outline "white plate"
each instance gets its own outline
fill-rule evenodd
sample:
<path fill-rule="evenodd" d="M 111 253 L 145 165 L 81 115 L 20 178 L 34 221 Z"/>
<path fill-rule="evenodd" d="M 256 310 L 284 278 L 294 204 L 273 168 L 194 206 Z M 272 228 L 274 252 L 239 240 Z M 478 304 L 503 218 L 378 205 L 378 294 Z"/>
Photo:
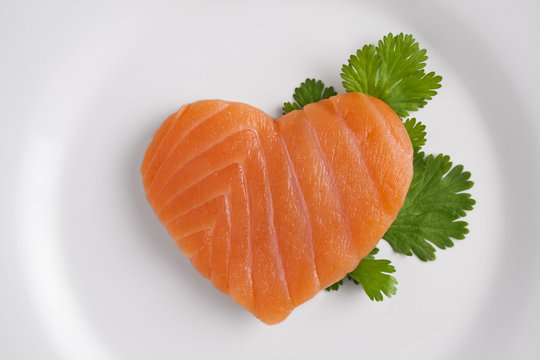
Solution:
<path fill-rule="evenodd" d="M 133 359 L 224 358 L 247 359 L 327 358 L 430 359 L 478 359 L 539 358 L 540 313 L 535 305 L 539 294 L 539 243 L 536 228 L 540 199 L 536 112 L 539 108 L 536 87 L 539 81 L 536 16 L 540 9 L 537 1 L 276 1 L 54 2 L 13 2 L 0 5 L 2 179 L 0 274 L 1 286 L 0 357 L 7 359 Z M 415 115 L 428 126 L 428 151 L 447 153 L 471 171 L 476 184 L 472 191 L 479 204 L 469 216 L 471 234 L 452 249 L 438 252 L 438 261 L 428 264 L 383 250 L 398 267 L 398 295 L 382 303 L 371 303 L 358 287 L 349 286 L 337 293 L 322 293 L 296 310 L 284 323 L 270 327 L 261 323 L 200 277 L 177 249 L 146 203 L 139 173 L 140 162 L 152 135 L 166 116 L 185 103 L 204 98 L 222 98 L 250 103 L 277 117 L 282 101 L 289 101 L 293 88 L 307 77 L 316 77 L 339 88 L 339 68 L 353 51 L 366 42 L 372 42 L 389 32 L 412 32 L 431 56 L 427 66 L 444 76 L 443 86 L 437 98 Z"/>

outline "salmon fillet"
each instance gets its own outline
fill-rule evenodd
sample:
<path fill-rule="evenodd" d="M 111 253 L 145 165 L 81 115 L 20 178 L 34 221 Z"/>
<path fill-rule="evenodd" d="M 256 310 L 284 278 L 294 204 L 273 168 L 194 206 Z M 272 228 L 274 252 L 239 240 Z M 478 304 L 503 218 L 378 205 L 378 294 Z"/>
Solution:
<path fill-rule="evenodd" d="M 360 93 L 348 93 L 331 97 L 287 114 L 275 120 L 260 110 L 245 104 L 218 100 L 205 100 L 186 105 L 167 119 L 157 131 L 145 154 L 141 169 L 147 199 L 177 245 L 198 271 L 218 288 L 265 323 L 274 324 L 283 321 L 295 307 L 315 296 L 319 291 L 341 279 L 349 272 L 374 248 L 396 217 L 405 199 L 413 174 L 413 149 L 407 132 L 398 116 L 382 100 Z"/>

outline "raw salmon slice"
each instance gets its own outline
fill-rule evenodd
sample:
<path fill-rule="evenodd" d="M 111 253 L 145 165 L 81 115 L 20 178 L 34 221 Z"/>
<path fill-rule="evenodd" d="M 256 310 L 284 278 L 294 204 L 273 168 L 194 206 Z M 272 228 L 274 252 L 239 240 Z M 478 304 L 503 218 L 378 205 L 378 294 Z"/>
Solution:
<path fill-rule="evenodd" d="M 413 175 L 413 149 L 408 135 L 399 117 L 382 101 L 362 93 L 347 93 L 311 104 L 274 120 L 260 110 L 245 104 L 216 100 L 199 101 L 185 106 L 167 119 L 157 131 L 145 154 L 141 170 L 147 198 L 158 217 L 178 246 L 202 275 L 265 323 L 274 324 L 283 321 L 295 307 L 315 296 L 320 290 L 343 278 L 372 250 L 394 220 L 403 203 Z"/>

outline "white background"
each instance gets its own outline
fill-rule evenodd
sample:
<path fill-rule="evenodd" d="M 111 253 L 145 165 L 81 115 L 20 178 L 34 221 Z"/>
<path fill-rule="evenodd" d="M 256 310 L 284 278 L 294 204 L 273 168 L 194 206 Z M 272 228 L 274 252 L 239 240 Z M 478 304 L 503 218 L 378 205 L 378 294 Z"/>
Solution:
<path fill-rule="evenodd" d="M 0 357 L 7 359 L 137 359 L 220 358 L 250 359 L 354 357 L 388 359 L 535 359 L 539 357 L 539 245 L 536 227 L 539 212 L 538 109 L 540 5 L 537 1 L 273 1 L 46 1 L 5 1 L 0 4 L 0 291 Z M 384 244 L 382 251 L 398 268 L 398 295 L 382 303 L 373 303 L 357 288 L 349 285 L 337 293 L 322 293 L 293 312 L 284 323 L 270 327 L 261 323 L 200 277 L 175 247 L 145 201 L 138 168 L 153 133 L 166 116 L 185 103 L 204 98 L 222 98 L 250 103 L 277 117 L 282 101 L 289 101 L 293 88 L 307 77 L 316 77 L 340 89 L 339 70 L 350 54 L 366 42 L 373 42 L 389 32 L 412 32 L 429 54 L 428 68 L 443 75 L 443 87 L 432 103 L 414 115 L 428 126 L 428 151 L 447 153 L 471 171 L 476 184 L 472 191 L 478 204 L 468 218 L 471 234 L 452 249 L 438 252 L 438 261 L 428 264 L 392 253 Z"/>

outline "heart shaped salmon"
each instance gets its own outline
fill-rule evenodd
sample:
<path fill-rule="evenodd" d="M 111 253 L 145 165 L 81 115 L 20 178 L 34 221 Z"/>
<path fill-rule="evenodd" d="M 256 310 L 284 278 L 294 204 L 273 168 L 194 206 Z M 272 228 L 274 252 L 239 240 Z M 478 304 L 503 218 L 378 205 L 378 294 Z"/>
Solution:
<path fill-rule="evenodd" d="M 261 111 L 248 105 L 217 100 L 201 101 L 185 106 L 167 119 L 157 131 L 145 154 L 141 171 L 148 201 L 178 246 L 202 275 L 265 323 L 274 324 L 284 320 L 295 307 L 313 297 L 322 289 L 341 279 L 358 265 L 359 261 L 372 250 L 396 217 L 405 199 L 413 174 L 413 149 L 407 132 L 398 116 L 383 101 L 361 93 L 346 93 L 305 106 L 303 110 L 294 111 L 275 120 Z"/>

